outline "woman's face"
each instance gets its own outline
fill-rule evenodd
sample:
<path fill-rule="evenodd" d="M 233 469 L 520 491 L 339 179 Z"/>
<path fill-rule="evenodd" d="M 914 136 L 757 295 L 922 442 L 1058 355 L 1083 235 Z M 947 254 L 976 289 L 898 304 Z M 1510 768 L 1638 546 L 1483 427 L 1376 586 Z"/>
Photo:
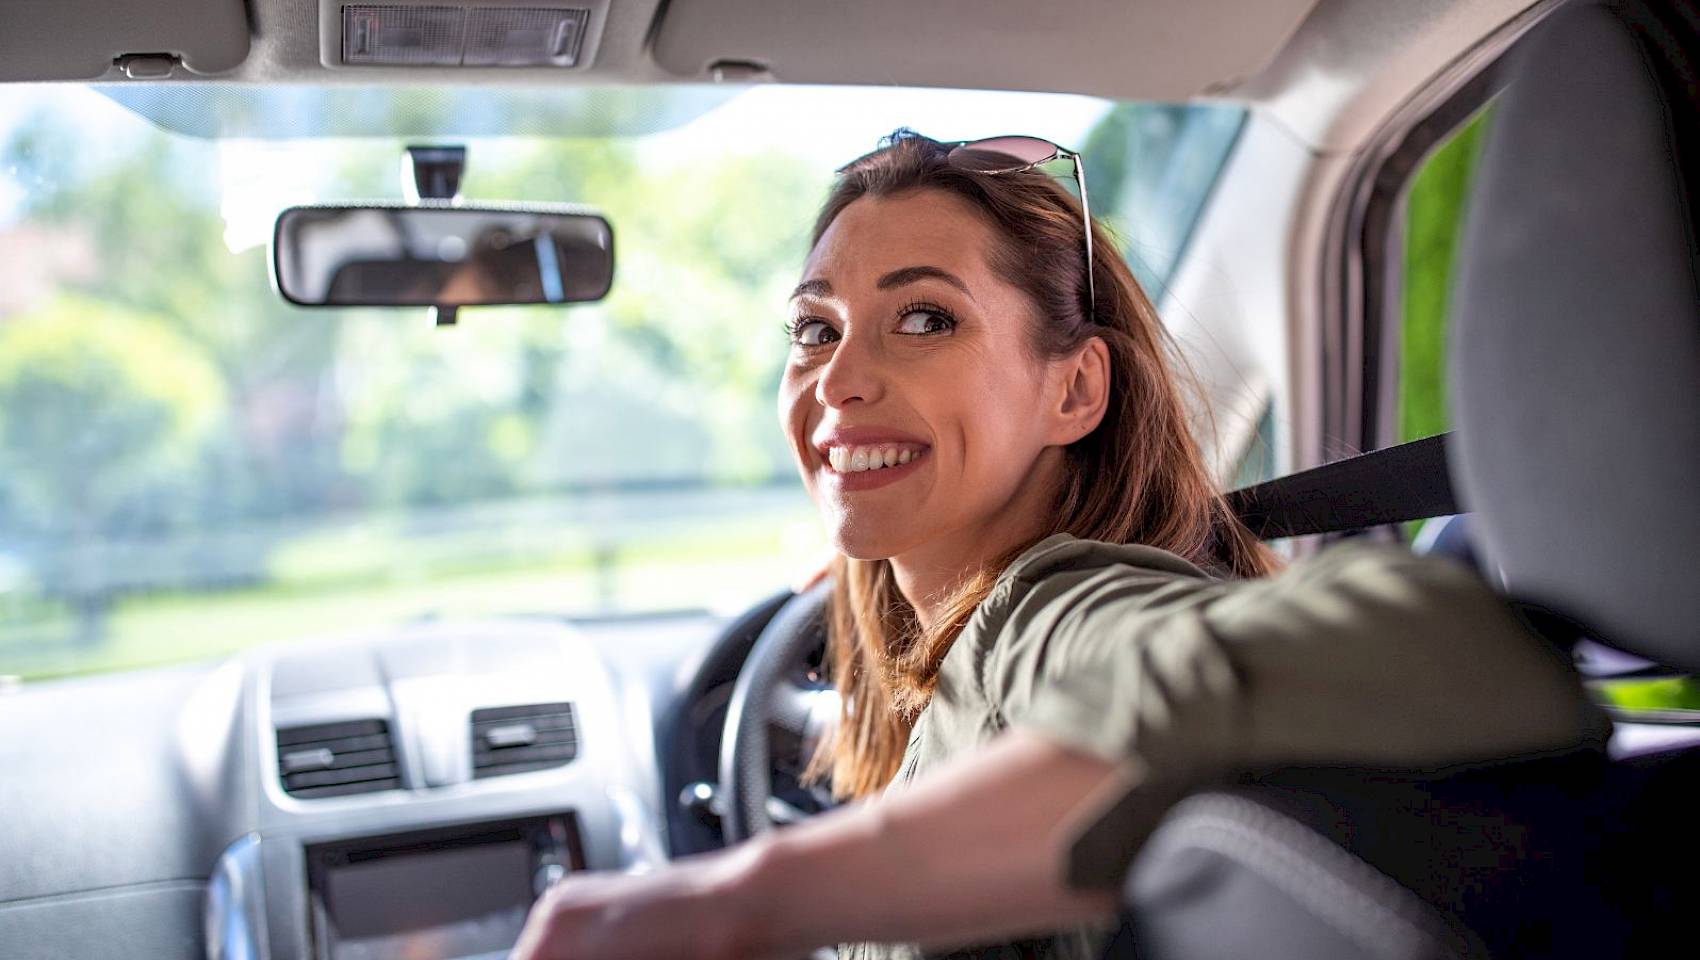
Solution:
<path fill-rule="evenodd" d="M 986 260 L 994 241 L 993 229 L 968 202 L 942 191 L 920 190 L 893 196 L 859 198 L 842 211 L 812 251 L 791 304 L 792 345 L 779 397 L 779 413 L 804 481 L 839 552 L 860 560 L 894 558 L 929 549 L 982 557 L 1005 549 L 1041 522 L 1061 459 L 1059 447 L 1084 433 L 1057 428 L 1068 387 L 1061 363 L 1037 361 L 1026 343 L 1034 306 L 1023 293 L 995 276 Z"/>

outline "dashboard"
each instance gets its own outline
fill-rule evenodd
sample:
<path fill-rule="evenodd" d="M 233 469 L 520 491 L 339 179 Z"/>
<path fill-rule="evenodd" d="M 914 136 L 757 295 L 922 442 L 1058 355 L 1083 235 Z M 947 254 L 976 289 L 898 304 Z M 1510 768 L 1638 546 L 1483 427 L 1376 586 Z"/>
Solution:
<path fill-rule="evenodd" d="M 537 618 L 412 623 L 380 631 L 260 650 L 229 662 L 45 683 L 0 698 L 0 957 L 153 957 L 330 960 L 505 957 L 534 898 L 550 883 L 577 870 L 638 871 L 720 843 L 709 798 L 729 687 L 754 637 L 749 624 L 689 613 L 645 618 L 571 621 Z"/>
<path fill-rule="evenodd" d="M 158 958 L 165 960 L 485 960 L 506 955 L 533 900 L 547 884 L 578 871 L 636 871 L 723 845 L 714 806 L 723 729 L 733 688 L 759 633 L 788 593 L 729 621 L 702 613 L 601 620 L 533 618 L 429 622 L 255 651 L 230 661 L 56 681 L 0 693 L 0 958 L 11 960 Z M 1693 744 L 1693 729 L 1619 723 L 1611 746 L 1619 757 Z M 775 756 L 774 796 L 795 786 Z"/>

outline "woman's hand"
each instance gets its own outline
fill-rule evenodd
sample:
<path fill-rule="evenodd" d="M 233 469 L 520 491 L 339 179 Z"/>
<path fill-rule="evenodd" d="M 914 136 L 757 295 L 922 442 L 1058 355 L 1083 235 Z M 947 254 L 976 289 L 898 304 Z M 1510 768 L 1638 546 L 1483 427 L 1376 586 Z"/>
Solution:
<path fill-rule="evenodd" d="M 763 946 L 756 941 L 746 898 L 739 896 L 740 860 L 748 859 L 736 851 L 680 862 L 653 873 L 636 875 L 586 874 L 570 876 L 552 887 L 534 906 L 510 960 L 651 960 L 742 960 L 763 955 Z"/>

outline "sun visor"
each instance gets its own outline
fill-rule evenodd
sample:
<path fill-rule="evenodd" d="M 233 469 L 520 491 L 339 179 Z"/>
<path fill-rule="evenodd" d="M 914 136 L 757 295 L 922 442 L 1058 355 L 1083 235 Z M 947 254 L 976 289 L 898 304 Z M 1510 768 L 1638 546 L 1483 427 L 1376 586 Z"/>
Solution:
<path fill-rule="evenodd" d="M 251 41 L 244 0 L 5 0 L 0 5 L 0 81 L 90 80 L 107 76 L 115 67 L 134 78 L 162 78 L 181 68 L 197 74 L 219 74 L 234 69 L 247 57 Z"/>
<path fill-rule="evenodd" d="M 695 79 L 774 79 L 789 83 L 832 84 L 881 82 L 890 85 L 1065 92 L 1125 99 L 1175 100 L 1222 90 L 1268 65 L 1314 5 L 1314 0 L 1190 0 L 1128 0 L 1116 4 L 1092 0 L 929 0 L 923 17 L 912 0 L 796 0 L 777 4 L 767 0 L 671 0 L 666 6 L 653 50 L 658 64 L 677 76 Z"/>

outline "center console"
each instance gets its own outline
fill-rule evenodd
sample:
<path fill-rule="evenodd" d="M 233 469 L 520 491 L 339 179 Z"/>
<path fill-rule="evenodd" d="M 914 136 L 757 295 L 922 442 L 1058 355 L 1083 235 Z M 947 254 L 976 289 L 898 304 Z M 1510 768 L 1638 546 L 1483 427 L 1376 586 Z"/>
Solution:
<path fill-rule="evenodd" d="M 566 873 L 586 867 L 574 814 L 555 815 L 321 844 L 306 847 L 308 866 L 308 902 L 313 922 L 313 955 L 320 960 L 411 960 L 422 957 L 468 960 L 504 957 L 519 935 L 533 901 Z"/>
<path fill-rule="evenodd" d="M 226 848 L 208 884 L 205 925 L 211 960 L 494 960 L 508 955 L 534 902 L 549 885 L 577 871 L 630 871 L 665 862 L 652 728 L 642 722 L 648 706 L 610 670 L 589 638 L 570 625 L 542 620 L 410 624 L 377 637 L 284 649 L 249 671 L 241 726 L 246 730 L 255 830 Z"/>
<path fill-rule="evenodd" d="M 547 887 L 570 871 L 585 869 L 576 818 L 569 813 L 314 845 L 305 849 L 314 960 L 412 960 L 427 956 L 450 960 L 500 960 L 517 939 L 532 903 Z"/>

